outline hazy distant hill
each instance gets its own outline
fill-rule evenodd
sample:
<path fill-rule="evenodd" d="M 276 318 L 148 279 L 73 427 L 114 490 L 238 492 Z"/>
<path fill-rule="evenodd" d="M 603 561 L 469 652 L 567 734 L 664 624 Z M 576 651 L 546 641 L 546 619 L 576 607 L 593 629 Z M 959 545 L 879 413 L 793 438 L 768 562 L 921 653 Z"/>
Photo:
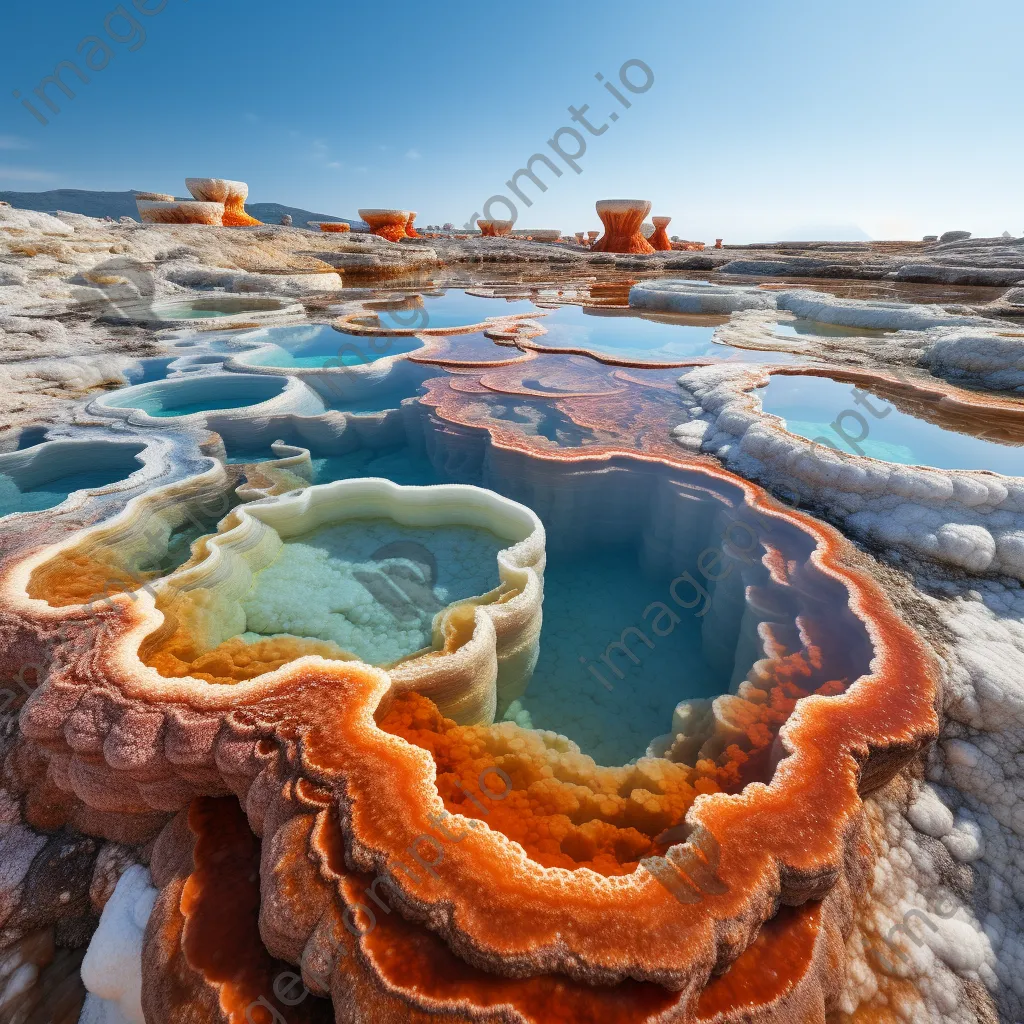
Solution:
<path fill-rule="evenodd" d="M 135 199 L 136 191 L 108 192 L 68 189 L 39 192 L 24 192 L 0 191 L 0 200 L 5 201 L 18 208 L 44 212 L 59 210 L 100 218 L 107 216 L 118 219 L 124 215 L 139 220 Z M 275 203 L 252 203 L 246 205 L 246 210 L 253 216 L 268 223 L 279 223 L 282 215 L 287 214 L 292 215 L 294 227 L 305 227 L 309 220 L 340 221 L 347 220 L 333 215 L 321 214 Z"/>
<path fill-rule="evenodd" d="M 771 238 L 764 241 L 795 240 L 861 241 L 870 241 L 872 237 L 857 225 L 849 223 L 815 223 L 791 227 L 775 233 Z"/>

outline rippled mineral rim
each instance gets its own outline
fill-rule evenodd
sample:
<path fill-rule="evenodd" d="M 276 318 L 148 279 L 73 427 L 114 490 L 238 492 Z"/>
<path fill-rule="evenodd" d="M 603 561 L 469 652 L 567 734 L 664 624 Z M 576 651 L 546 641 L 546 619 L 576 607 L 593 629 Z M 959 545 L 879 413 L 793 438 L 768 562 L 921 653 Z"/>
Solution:
<path fill-rule="evenodd" d="M 390 518 L 407 525 L 436 526 L 456 524 L 483 527 L 512 543 L 497 554 L 498 585 L 488 593 L 452 603 L 434 617 L 435 646 L 403 659 L 389 673 L 398 690 L 413 688 L 431 697 L 430 680 L 447 672 L 459 677 L 456 684 L 481 690 L 480 678 L 497 645 L 515 648 L 521 639 L 516 628 L 521 621 L 529 628 L 540 612 L 545 531 L 536 514 L 525 506 L 474 485 L 402 486 L 381 478 L 358 478 L 311 486 L 237 507 L 222 520 L 218 533 L 206 539 L 199 554 L 153 585 L 103 601 L 122 619 L 104 657 L 122 694 L 129 699 L 180 701 L 184 696 L 191 708 L 220 711 L 237 708 L 299 685 L 303 672 L 314 664 L 331 671 L 333 663 L 312 654 L 250 680 L 221 685 L 192 677 L 167 677 L 140 661 L 139 648 L 165 621 L 155 602 L 158 596 L 207 591 L 231 583 L 234 562 L 244 559 L 278 525 L 290 535 L 296 522 L 311 528 L 363 518 Z M 28 596 L 32 573 L 61 553 L 121 543 L 129 548 L 144 519 L 166 504 L 170 493 L 183 497 L 189 483 L 210 487 L 224 478 L 218 464 L 205 474 L 135 498 L 117 518 L 37 551 L 0 577 L 0 601 L 36 620 L 80 619 L 95 611 L 90 604 L 51 606 L 46 600 Z M 473 611 L 474 627 L 470 638 L 460 637 L 455 647 L 443 641 L 455 631 L 457 616 Z M 473 716 L 494 717 L 494 692 L 475 698 Z M 438 696 L 443 705 L 446 701 L 448 685 Z"/>
<path fill-rule="evenodd" d="M 181 415 L 156 417 L 136 406 L 111 404 L 115 399 L 119 401 L 165 389 L 175 390 L 191 388 L 198 381 L 221 380 L 230 386 L 239 384 L 247 377 L 255 381 L 266 382 L 268 375 L 250 373 L 247 368 L 246 373 L 234 372 L 199 372 L 175 375 L 161 380 L 127 386 L 106 394 L 89 402 L 85 410 L 93 415 L 122 419 L 135 426 L 168 429 L 175 427 L 203 426 L 211 417 L 239 419 L 250 419 L 282 414 L 294 411 L 313 415 L 325 412 L 322 400 L 297 375 L 290 373 L 271 375 L 283 379 L 283 385 L 277 393 L 260 401 L 242 405 L 230 405 Z"/>
<path fill-rule="evenodd" d="M 0 454 L 0 474 L 7 473 L 13 468 L 29 464 L 41 458 L 55 459 L 63 450 L 72 455 L 77 451 L 83 456 L 98 445 L 117 445 L 142 448 L 135 456 L 140 466 L 127 474 L 121 480 L 104 486 L 78 489 L 69 493 L 63 501 L 44 510 L 15 512 L 0 517 L 0 521 L 7 525 L 16 517 L 44 515 L 50 517 L 58 513 L 80 511 L 97 495 L 111 495 L 135 489 L 145 480 L 153 482 L 168 473 L 171 463 L 173 445 L 163 438 L 131 435 L 122 437 L 76 436 L 51 438 L 29 448 Z M 76 459 L 75 466 L 79 468 L 83 464 Z"/>
<path fill-rule="evenodd" d="M 367 336 L 422 336 L 423 348 L 381 356 L 369 362 L 348 364 L 329 367 L 273 366 L 255 364 L 247 360 L 281 347 L 272 341 L 261 342 L 260 335 L 276 327 L 272 325 L 239 334 L 236 339 L 242 346 L 254 346 L 240 348 L 237 354 L 224 353 L 223 367 L 227 373 L 301 378 L 341 374 L 354 381 L 360 378 L 375 379 L 385 375 L 399 364 L 406 361 L 420 361 L 411 357 L 428 355 L 439 348 L 438 342 L 432 339 L 446 333 L 439 330 L 432 332 L 408 331 L 353 331 L 340 329 L 334 324 L 313 323 L 297 325 L 314 327 L 333 326 L 339 333 L 339 350 L 344 346 L 346 333 Z M 448 333 L 464 333 L 460 330 Z"/>
<path fill-rule="evenodd" d="M 388 865 L 431 827 L 430 816 L 445 812 L 436 785 L 436 767 L 430 753 L 378 728 L 374 717 L 393 685 L 386 671 L 307 656 L 257 680 L 229 687 L 193 686 L 140 674 L 137 647 L 154 625 L 152 599 L 144 593 L 113 599 L 122 635 L 95 647 L 95 678 L 104 680 L 115 718 L 144 701 L 147 714 L 174 719 L 177 741 L 208 760 L 228 723 L 252 722 L 241 742 L 247 751 L 262 738 L 295 750 L 293 772 L 333 793 L 352 867 L 384 876 L 408 917 L 426 921 L 467 962 L 502 975 L 562 972 L 586 982 L 614 982 L 630 977 L 680 988 L 733 960 L 782 903 L 823 897 L 844 874 L 844 860 L 857 840 L 861 793 L 884 783 L 937 734 L 936 677 L 931 655 L 867 573 L 853 564 L 853 548 L 834 530 L 799 512 L 779 510 L 756 486 L 718 468 L 688 460 L 650 457 L 615 448 L 541 454 L 524 445 L 530 456 L 568 464 L 623 458 L 678 466 L 739 489 L 753 510 L 797 525 L 817 542 L 811 559 L 818 569 L 843 583 L 875 649 L 871 671 L 838 696 L 804 698 L 779 735 L 786 753 L 769 784 L 752 783 L 737 795 L 700 796 L 686 819 L 723 839 L 718 875 L 728 889 L 695 905 L 682 905 L 647 872 L 608 877 L 584 869 L 545 868 L 529 859 L 522 847 L 499 832 L 472 830 L 463 842 L 451 845 L 433 880 L 389 873 Z M 63 746 L 69 720 L 88 689 L 68 678 L 51 679 L 31 697 L 21 717 L 24 734 L 44 745 Z M 25 593 L 31 571 L 57 548 L 15 565 L 0 588 L 3 603 L 54 623 L 83 612 L 30 601 Z M 98 748 L 122 763 L 137 763 L 139 738 L 117 724 Z M 643 933 L 612 925 L 643 920 Z M 102 763 L 99 768 L 114 782 L 117 771 Z M 457 830 L 467 821 L 454 814 Z"/>
<path fill-rule="evenodd" d="M 764 411 L 759 397 L 751 392 L 768 384 L 771 376 L 821 376 L 866 387 L 874 386 L 881 396 L 934 424 L 953 430 L 965 419 L 977 419 L 980 414 L 993 413 L 993 424 L 1011 427 L 1016 439 L 1013 443 L 1024 443 L 1024 404 L 990 395 L 966 391 L 939 380 L 908 381 L 880 371 L 863 371 L 823 363 L 807 366 L 790 366 L 763 370 L 754 365 L 736 385 L 737 396 L 747 410 L 757 415 L 774 429 L 796 442 L 817 451 L 824 449 L 829 459 L 838 460 L 843 464 L 894 465 L 883 460 L 848 452 L 838 452 L 787 430 L 784 418 Z M 933 474 L 967 476 L 978 474 L 990 477 L 1005 476 L 992 470 L 970 469 L 944 469 L 914 464 L 905 467 Z M 1022 476 L 1024 476 L 1024 449 L 1022 449 Z"/>
<path fill-rule="evenodd" d="M 321 961 L 322 949 L 290 951 L 302 964 L 306 983 L 317 994 L 330 995 L 338 1007 L 357 1007 L 365 1020 L 408 1021 L 411 1006 L 458 1024 L 483 1021 L 580 1022 L 635 1024 L 688 1020 L 705 1024 L 749 1018 L 754 1005 L 772 1021 L 822 1019 L 826 998 L 819 976 L 842 958 L 843 886 L 839 886 L 821 904 L 781 909 L 725 976 L 712 980 L 703 991 L 674 992 L 653 985 L 628 981 L 614 987 L 594 986 L 552 975 L 510 979 L 480 972 L 459 959 L 430 931 L 395 914 L 380 915 L 375 926 L 356 939 L 357 955 Z M 178 815 L 155 842 L 152 861 L 154 879 L 162 891 L 153 912 L 143 964 L 145 1008 L 156 1024 L 172 1020 L 182 998 L 173 979 L 189 977 L 185 998 L 191 1005 L 215 1001 L 228 1011 L 252 1006 L 286 964 L 273 960 L 252 923 L 261 910 L 260 848 L 236 800 L 202 798 Z M 324 829 L 332 827 L 321 812 L 323 794 L 305 793 L 308 810 L 289 821 L 287 846 L 276 843 L 270 855 L 282 875 L 298 869 L 315 918 L 329 890 L 336 887 L 354 916 L 374 878 L 353 873 L 317 854 Z M 321 918 L 316 932 L 338 948 L 353 942 L 339 921 Z M 300 1021 L 327 1021 L 331 1007 L 314 1001 Z M 221 950 L 230 950 L 234 971 L 225 972 Z M 264 904 L 264 924 L 271 918 Z"/>
<path fill-rule="evenodd" d="M 652 980 L 676 989 L 734 959 L 781 902 L 796 904 L 825 895 L 843 873 L 847 844 L 855 842 L 860 804 L 859 792 L 883 784 L 937 734 L 936 677 L 931 655 L 869 576 L 846 561 L 851 548 L 839 535 L 805 515 L 771 508 L 753 486 L 721 470 L 700 466 L 703 473 L 741 487 L 750 505 L 764 514 L 795 522 L 819 542 L 811 558 L 819 569 L 846 584 L 853 612 L 864 622 L 875 649 L 872 674 L 859 678 L 842 696 L 805 698 L 779 735 L 789 756 L 781 761 L 770 784 L 750 784 L 738 795 L 699 796 L 687 820 L 723 838 L 719 875 L 728 890 L 694 905 L 682 905 L 646 872 L 607 877 L 586 869 L 545 868 L 528 858 L 522 847 L 498 833 L 473 831 L 436 867 L 438 878 L 415 881 L 387 869 L 389 864 L 430 828 L 430 815 L 444 811 L 435 783 L 436 769 L 430 753 L 373 728 L 373 714 L 386 692 L 386 682 L 377 682 L 361 708 L 358 699 L 338 700 L 340 744 L 328 745 L 307 732 L 303 746 L 304 775 L 328 787 L 343 775 L 342 828 L 354 867 L 388 878 L 410 918 L 425 920 L 459 955 L 474 965 L 505 975 L 562 972 L 584 981 Z M 643 920 L 643 937 L 608 923 Z M 588 453 L 587 458 L 623 456 L 664 463 L 626 452 Z M 572 463 L 572 456 L 532 455 Z"/>

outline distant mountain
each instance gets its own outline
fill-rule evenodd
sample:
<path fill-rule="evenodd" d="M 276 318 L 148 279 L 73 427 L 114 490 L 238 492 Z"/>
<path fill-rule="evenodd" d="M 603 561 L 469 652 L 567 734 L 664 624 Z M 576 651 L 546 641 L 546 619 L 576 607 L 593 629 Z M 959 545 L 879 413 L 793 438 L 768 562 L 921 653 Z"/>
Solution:
<path fill-rule="evenodd" d="M 246 209 L 249 214 L 266 223 L 279 223 L 281 216 L 287 214 L 293 217 L 293 226 L 306 228 L 308 221 L 319 221 L 344 222 L 353 225 L 361 223 L 357 220 L 345 219 L 337 216 L 315 213 L 298 208 L 272 203 L 246 203 Z"/>
<path fill-rule="evenodd" d="M 14 207 L 42 212 L 63 211 L 77 213 L 98 218 L 109 216 L 116 220 L 124 215 L 139 220 L 135 199 L 137 191 L 109 192 L 68 189 L 39 192 L 24 192 L 0 191 L 0 200 L 10 203 Z M 305 228 L 308 221 L 343 221 L 352 225 L 359 222 L 330 215 L 316 213 L 302 209 L 273 203 L 250 203 L 245 206 L 251 216 L 267 223 L 279 223 L 282 215 L 289 214 L 293 219 L 293 226 Z"/>

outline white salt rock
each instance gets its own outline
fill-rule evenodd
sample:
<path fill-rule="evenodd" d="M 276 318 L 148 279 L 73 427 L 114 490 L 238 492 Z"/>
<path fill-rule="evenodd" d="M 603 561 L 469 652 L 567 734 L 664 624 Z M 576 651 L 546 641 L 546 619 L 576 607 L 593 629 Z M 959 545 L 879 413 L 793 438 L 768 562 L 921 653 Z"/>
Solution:
<path fill-rule="evenodd" d="M 94 996 L 83 1011 L 79 1024 L 145 1024 L 141 1003 L 143 934 L 157 896 L 147 869 L 134 864 L 122 876 L 104 909 L 81 966 L 81 975 L 86 989 Z"/>

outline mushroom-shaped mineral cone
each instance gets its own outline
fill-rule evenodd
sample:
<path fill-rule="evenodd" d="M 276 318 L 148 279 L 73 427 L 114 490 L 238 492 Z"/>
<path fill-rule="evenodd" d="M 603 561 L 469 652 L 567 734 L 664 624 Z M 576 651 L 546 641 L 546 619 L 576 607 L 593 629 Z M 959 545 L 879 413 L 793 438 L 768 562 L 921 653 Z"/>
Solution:
<path fill-rule="evenodd" d="M 495 237 L 495 232 L 492 220 L 478 219 L 477 221 L 477 225 L 481 233 L 481 237 Z"/>
<path fill-rule="evenodd" d="M 601 232 L 593 230 L 588 230 L 586 233 L 588 240 L 592 246 Z"/>
<path fill-rule="evenodd" d="M 716 238 L 714 248 L 719 249 L 723 247 L 723 238 Z"/>
<path fill-rule="evenodd" d="M 605 233 L 593 246 L 594 251 L 629 254 L 648 254 L 656 251 L 642 235 L 641 226 L 651 207 L 651 202 L 644 200 L 601 200 L 596 203 L 596 210 L 605 228 Z"/>
<path fill-rule="evenodd" d="M 224 203 L 225 209 L 223 221 L 224 226 L 258 226 L 261 222 L 247 214 L 244 206 L 248 193 L 248 185 L 244 182 L 210 178 L 187 178 L 185 182 L 189 191 L 198 200 Z"/>
<path fill-rule="evenodd" d="M 308 222 L 312 226 L 317 226 L 321 232 L 332 233 L 341 233 L 350 232 L 351 229 L 349 224 L 344 222 Z"/>
<path fill-rule="evenodd" d="M 135 194 L 136 200 L 164 202 L 172 202 L 176 199 L 173 195 L 153 192 L 139 192 Z"/>
<path fill-rule="evenodd" d="M 652 218 L 655 230 L 648 238 L 649 243 L 658 251 L 670 251 L 672 247 L 671 242 L 667 234 L 666 229 L 671 220 L 670 217 L 657 216 Z"/>
<path fill-rule="evenodd" d="M 407 237 L 414 238 L 419 237 L 418 232 L 414 229 L 413 223 L 417 215 L 416 212 L 410 212 L 407 221 L 405 229 Z"/>
<path fill-rule="evenodd" d="M 142 222 L 151 223 L 201 224 L 212 226 L 222 226 L 225 213 L 224 203 L 216 202 L 186 201 L 155 201 L 137 200 L 137 207 Z"/>
<path fill-rule="evenodd" d="M 586 237 L 586 233 L 582 231 L 575 232 L 576 241 L 580 244 L 584 244 Z"/>
<path fill-rule="evenodd" d="M 368 225 L 371 233 L 396 243 L 407 236 L 406 228 L 412 211 L 392 209 L 359 209 L 359 217 Z"/>

